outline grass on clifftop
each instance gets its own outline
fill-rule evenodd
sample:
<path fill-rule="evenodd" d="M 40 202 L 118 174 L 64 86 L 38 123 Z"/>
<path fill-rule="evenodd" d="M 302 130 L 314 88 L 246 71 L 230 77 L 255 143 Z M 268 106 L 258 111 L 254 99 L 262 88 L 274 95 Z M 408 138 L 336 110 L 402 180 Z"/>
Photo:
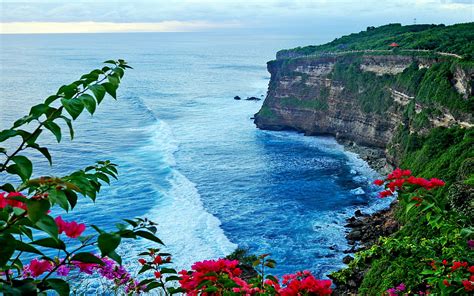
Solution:
<path fill-rule="evenodd" d="M 395 42 L 400 45 L 400 49 L 417 49 L 430 50 L 457 54 L 463 56 L 466 60 L 474 59 L 474 23 L 465 23 L 447 26 L 443 25 L 411 25 L 403 26 L 400 24 L 390 24 L 378 27 L 368 27 L 366 31 L 355 33 L 338 38 L 331 42 L 317 46 L 312 46 L 300 47 L 293 49 L 280 51 L 280 53 L 291 52 L 304 55 L 337 51 L 364 50 L 381 50 L 389 49 L 389 44 Z"/>

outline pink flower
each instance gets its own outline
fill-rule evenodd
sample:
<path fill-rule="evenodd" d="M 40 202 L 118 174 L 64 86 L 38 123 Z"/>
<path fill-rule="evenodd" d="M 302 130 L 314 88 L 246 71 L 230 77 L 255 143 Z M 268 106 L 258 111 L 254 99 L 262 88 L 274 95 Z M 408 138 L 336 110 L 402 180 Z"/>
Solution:
<path fill-rule="evenodd" d="M 404 283 L 402 283 L 396 287 L 396 290 L 399 291 L 405 291 L 406 287 Z"/>
<path fill-rule="evenodd" d="M 68 276 L 69 272 L 70 272 L 70 268 L 69 267 L 65 265 L 61 265 L 56 271 L 57 275 L 62 276 Z"/>
<path fill-rule="evenodd" d="M 67 228 L 65 230 L 66 235 L 71 238 L 76 238 L 82 234 L 84 232 L 85 228 L 85 224 L 81 223 L 82 224 L 78 224 L 78 223 L 74 221 L 69 223 Z"/>
<path fill-rule="evenodd" d="M 64 232 L 68 237 L 72 238 L 76 238 L 81 235 L 84 231 L 86 227 L 83 223 L 79 224 L 75 221 L 69 222 L 64 221 L 61 217 L 62 216 L 55 217 L 55 221 L 58 227 L 58 231 L 60 234 Z"/>
<path fill-rule="evenodd" d="M 96 270 L 99 265 L 98 264 L 90 263 L 85 263 L 77 261 L 72 261 L 72 264 L 77 267 L 79 268 L 80 272 L 83 272 L 90 275 Z"/>
<path fill-rule="evenodd" d="M 33 259 L 28 265 L 24 266 L 23 271 L 24 278 L 25 277 L 37 277 L 44 273 L 44 272 L 49 271 L 52 269 L 53 265 L 50 261 L 44 260 Z"/>
<path fill-rule="evenodd" d="M 18 201 L 11 198 L 16 197 L 25 197 L 22 193 L 18 192 L 10 192 L 6 197 L 5 195 L 6 193 L 2 192 L 4 193 L 0 193 L 0 209 L 2 209 L 9 205 L 12 207 L 15 207 L 20 208 L 27 211 L 27 207 L 25 203 L 21 201 Z"/>

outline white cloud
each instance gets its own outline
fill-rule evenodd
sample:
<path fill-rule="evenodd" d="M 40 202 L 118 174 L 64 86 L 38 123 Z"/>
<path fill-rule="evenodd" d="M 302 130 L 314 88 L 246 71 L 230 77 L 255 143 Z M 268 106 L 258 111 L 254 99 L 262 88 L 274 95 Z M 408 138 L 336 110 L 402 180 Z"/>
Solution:
<path fill-rule="evenodd" d="M 71 22 L 67 23 L 49 22 L 22 22 L 0 23 L 0 34 L 18 34 L 61 33 L 96 33 L 107 32 L 111 33 L 116 32 L 183 32 L 202 31 L 212 29 L 233 28 L 241 26 L 237 23 L 216 23 L 201 21 L 191 21 L 187 22 L 179 21 L 165 21 L 156 23 L 123 23 L 101 22 Z"/>
<path fill-rule="evenodd" d="M 419 23 L 443 23 L 448 24 L 474 21 L 474 0 L 366 0 L 362 1 L 340 0 L 146 0 L 132 1 L 118 0 L 74 1 L 64 0 L 6 1 L 0 0 L 0 23 L 23 22 L 62 22 L 67 23 L 76 22 L 117 23 L 160 23 L 174 21 L 211 23 L 215 24 L 240 23 L 244 28 L 267 30 L 267 29 L 288 30 L 294 32 L 307 31 L 327 27 L 344 27 L 350 32 L 367 26 L 398 22 L 406 24 L 412 22 L 415 17 Z M 212 29 L 210 26 L 203 29 Z"/>

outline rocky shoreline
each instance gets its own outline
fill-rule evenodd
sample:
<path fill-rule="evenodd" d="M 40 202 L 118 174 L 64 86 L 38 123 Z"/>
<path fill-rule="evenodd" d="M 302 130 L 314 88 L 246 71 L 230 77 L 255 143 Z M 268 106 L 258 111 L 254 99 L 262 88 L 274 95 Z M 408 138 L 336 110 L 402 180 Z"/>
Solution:
<path fill-rule="evenodd" d="M 371 147 L 359 145 L 353 141 L 338 139 L 338 142 L 342 144 L 347 151 L 352 152 L 358 155 L 362 159 L 368 163 L 370 167 L 376 171 L 383 176 L 388 174 L 393 171 L 394 167 L 386 158 L 385 150 L 381 148 L 375 147 Z"/>
<path fill-rule="evenodd" d="M 359 210 L 355 211 L 354 215 L 346 220 L 347 224 L 345 226 L 349 230 L 346 236 L 347 241 L 351 248 L 343 252 L 347 254 L 343 259 L 343 264 L 349 264 L 354 258 L 350 255 L 360 251 L 368 249 L 377 242 L 380 237 L 391 235 L 399 229 L 400 225 L 395 218 L 396 201 L 393 201 L 389 208 L 379 211 L 370 215 L 364 213 Z M 339 140 L 346 150 L 355 153 L 369 164 L 369 166 L 383 176 L 391 172 L 394 168 L 386 158 L 384 150 L 380 148 L 363 146 L 359 145 L 354 142 L 345 140 Z M 363 279 L 366 270 L 356 270 L 351 278 L 345 283 L 339 283 L 335 282 L 336 286 L 334 290 L 334 295 L 357 295 L 357 291 Z"/>

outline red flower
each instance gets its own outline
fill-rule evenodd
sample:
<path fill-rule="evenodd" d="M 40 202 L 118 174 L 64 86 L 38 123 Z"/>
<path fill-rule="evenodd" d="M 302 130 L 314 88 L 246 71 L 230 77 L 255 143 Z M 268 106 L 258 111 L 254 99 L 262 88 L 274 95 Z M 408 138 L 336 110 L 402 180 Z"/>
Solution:
<path fill-rule="evenodd" d="M 137 261 L 142 265 L 146 264 L 146 260 L 142 258 L 141 258 Z"/>
<path fill-rule="evenodd" d="M 380 198 L 384 198 L 392 195 L 392 192 L 389 190 L 386 190 L 379 192 L 379 196 Z"/>
<path fill-rule="evenodd" d="M 443 265 L 447 265 L 448 264 L 447 260 L 444 259 L 442 262 Z"/>
<path fill-rule="evenodd" d="M 432 187 L 440 187 L 445 185 L 445 182 L 441 180 L 436 178 L 432 178 L 430 181 L 431 188 Z"/>
<path fill-rule="evenodd" d="M 53 268 L 53 264 L 49 261 L 45 260 L 41 260 L 33 259 L 30 263 L 29 265 L 24 266 L 23 272 L 25 277 L 37 277 L 44 273 L 44 272 L 49 271 Z"/>
<path fill-rule="evenodd" d="M 5 195 L 6 193 L 2 192 L 4 193 L 0 193 L 0 209 L 2 209 L 9 205 L 12 207 L 15 207 L 20 208 L 24 210 L 27 210 L 26 204 L 24 202 L 15 200 L 11 198 L 16 197 L 25 197 L 24 195 L 19 192 L 10 192 L 6 197 Z"/>
<path fill-rule="evenodd" d="M 159 265 L 163 263 L 163 261 L 161 257 L 162 256 L 158 256 L 154 259 L 153 263 L 157 264 Z"/>
<path fill-rule="evenodd" d="M 155 271 L 154 274 L 156 278 L 161 278 L 162 275 L 161 274 L 159 271 Z"/>
<path fill-rule="evenodd" d="M 443 283 L 446 287 L 449 287 L 450 285 L 449 281 L 446 279 L 445 280 L 444 278 Z"/>
<path fill-rule="evenodd" d="M 376 180 L 372 183 L 378 186 L 382 186 L 384 183 L 384 181 L 379 179 Z"/>
<path fill-rule="evenodd" d="M 467 267 L 467 262 L 463 262 L 455 261 L 452 266 L 451 269 L 453 271 L 454 271 L 462 267 Z"/>
<path fill-rule="evenodd" d="M 64 221 L 61 216 L 55 217 L 55 221 L 58 227 L 58 231 L 60 234 L 64 232 L 68 237 L 72 238 L 76 238 L 81 235 L 84 231 L 86 227 L 83 223 L 79 224 L 75 221 L 69 222 Z"/>
<path fill-rule="evenodd" d="M 472 267 L 471 265 L 468 269 L 468 270 L 470 273 L 474 273 L 474 264 Z"/>
<path fill-rule="evenodd" d="M 474 291 L 474 285 L 471 281 L 467 280 L 463 280 L 462 283 L 464 287 L 465 291 Z"/>
<path fill-rule="evenodd" d="M 71 238 L 76 238 L 82 234 L 84 232 L 85 228 L 85 224 L 81 223 L 82 224 L 78 224 L 78 223 L 74 221 L 69 223 L 67 228 L 65 230 L 66 235 Z"/>

